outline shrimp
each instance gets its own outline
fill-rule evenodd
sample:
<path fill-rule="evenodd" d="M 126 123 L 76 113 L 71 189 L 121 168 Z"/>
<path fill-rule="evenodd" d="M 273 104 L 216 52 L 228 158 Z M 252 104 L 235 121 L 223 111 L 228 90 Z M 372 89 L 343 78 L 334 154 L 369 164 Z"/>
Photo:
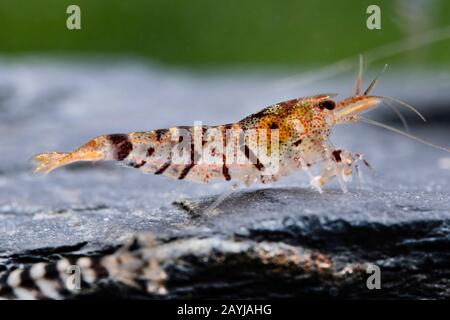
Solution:
<path fill-rule="evenodd" d="M 361 116 L 363 112 L 373 109 L 382 102 L 397 102 L 415 112 L 424 119 L 418 111 L 405 103 L 393 98 L 369 95 L 381 73 L 373 80 L 365 91 L 361 94 L 362 70 L 362 59 L 361 59 L 355 94 L 341 100 L 334 100 L 335 94 L 322 94 L 285 101 L 270 106 L 235 123 L 212 126 L 197 124 L 193 126 L 180 126 L 143 132 L 134 132 L 127 134 L 109 134 L 96 137 L 72 152 L 65 153 L 61 152 L 42 153 L 35 156 L 36 172 L 47 173 L 61 166 L 80 161 L 98 161 L 115 160 L 126 166 L 157 175 L 162 175 L 180 180 L 186 180 L 206 183 L 216 181 L 234 181 L 249 186 L 256 182 L 268 183 L 273 182 L 298 170 L 304 171 L 310 179 L 311 187 L 322 193 L 322 187 L 336 177 L 343 192 L 347 192 L 347 185 L 355 171 L 359 175 L 358 163 L 362 160 L 365 165 L 370 166 L 361 154 L 334 147 L 329 138 L 333 127 L 340 124 L 353 123 L 361 120 L 373 124 L 378 124 Z M 394 128 L 379 124 L 387 128 L 425 143 L 430 144 Z"/>

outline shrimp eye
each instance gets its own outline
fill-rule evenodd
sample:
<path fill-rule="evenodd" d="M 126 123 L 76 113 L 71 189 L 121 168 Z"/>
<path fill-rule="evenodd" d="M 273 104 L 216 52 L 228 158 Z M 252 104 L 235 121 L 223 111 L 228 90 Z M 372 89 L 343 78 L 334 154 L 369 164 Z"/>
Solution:
<path fill-rule="evenodd" d="M 319 107 L 322 109 L 327 108 L 325 109 L 332 110 L 334 109 L 336 105 L 334 101 L 332 100 L 326 100 L 319 102 Z"/>

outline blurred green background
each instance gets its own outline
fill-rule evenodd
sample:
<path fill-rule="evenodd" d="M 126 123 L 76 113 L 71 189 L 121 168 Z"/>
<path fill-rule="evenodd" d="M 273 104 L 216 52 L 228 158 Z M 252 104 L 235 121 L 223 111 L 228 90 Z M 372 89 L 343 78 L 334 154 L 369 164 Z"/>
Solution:
<path fill-rule="evenodd" d="M 315 65 L 332 62 L 410 36 L 450 24 L 450 0 L 390 0 L 386 1 L 330 0 L 286 0 L 280 1 L 268 0 L 110 0 L 106 1 L 82 0 L 0 0 L 0 55 L 35 54 L 115 54 L 135 55 L 165 64 L 180 66 L 272 65 L 276 66 Z M 450 44 L 448 40 L 395 56 L 397 60 L 413 59 L 416 63 L 431 64 L 449 63 Z M 74 3 L 81 7 L 82 30 L 71 31 L 66 28 L 66 7 Z M 366 25 L 366 7 L 371 4 L 377 4 L 381 7 L 382 30 L 367 30 Z"/>

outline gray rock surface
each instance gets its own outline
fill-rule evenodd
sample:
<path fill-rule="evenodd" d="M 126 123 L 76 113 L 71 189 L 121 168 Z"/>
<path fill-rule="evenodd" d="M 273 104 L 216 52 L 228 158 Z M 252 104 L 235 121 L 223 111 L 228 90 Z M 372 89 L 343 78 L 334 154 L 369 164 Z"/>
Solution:
<path fill-rule="evenodd" d="M 352 183 L 349 193 L 343 194 L 336 183 L 330 184 L 322 195 L 310 189 L 306 177 L 302 172 L 270 185 L 260 185 L 237 191 L 218 207 L 214 215 L 196 215 L 217 196 L 229 188 L 227 184 L 203 185 L 142 174 L 136 170 L 121 168 L 111 163 L 74 165 L 58 170 L 47 176 L 32 175 L 29 161 L 33 154 L 45 151 L 70 150 L 94 136 L 107 133 L 139 131 L 193 123 L 196 119 L 210 124 L 231 122 L 279 100 L 321 92 L 340 91 L 350 92 L 353 85 L 351 78 L 324 81 L 298 89 L 294 77 L 283 89 L 273 75 L 246 74 L 196 74 L 163 70 L 137 63 L 75 63 L 26 60 L 0 63 L 0 252 L 0 272 L 38 261 L 53 261 L 61 256 L 106 255 L 130 240 L 137 233 L 151 233 L 159 242 L 150 249 L 168 276 L 163 285 L 166 297 L 261 297 L 280 296 L 444 298 L 450 298 L 450 173 L 447 154 L 385 131 L 359 124 L 337 128 L 332 139 L 335 144 L 364 154 L 375 170 L 364 170 L 364 184 Z M 419 107 L 423 113 L 442 120 L 439 124 L 411 122 L 414 133 L 437 144 L 448 145 L 450 130 L 448 121 L 450 90 L 435 90 L 417 83 L 400 82 L 400 72 L 382 81 L 375 91 L 380 94 L 395 95 L 393 87 L 400 87 L 400 97 Z M 365 286 L 365 267 L 369 262 L 381 266 L 383 290 L 370 291 Z M 121 296 L 155 297 L 139 290 L 125 291 L 115 290 Z M 108 290 L 101 286 L 94 288 L 90 295 L 103 296 L 112 294 L 109 282 Z M 306 268 L 303 261 L 309 261 L 316 267 L 324 260 L 327 267 Z M 450 83 L 446 77 L 439 85 L 450 88 Z M 408 86 L 420 88 L 406 93 Z M 267 262 L 266 255 L 276 259 Z M 377 115 L 382 118 L 388 110 Z"/>

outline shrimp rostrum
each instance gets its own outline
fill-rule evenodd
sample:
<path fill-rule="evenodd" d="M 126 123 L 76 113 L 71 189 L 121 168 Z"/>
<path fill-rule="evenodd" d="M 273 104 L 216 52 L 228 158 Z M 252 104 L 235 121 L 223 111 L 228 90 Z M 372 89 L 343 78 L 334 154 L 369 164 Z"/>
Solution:
<path fill-rule="evenodd" d="M 289 100 L 272 105 L 235 123 L 212 126 L 196 123 L 192 126 L 177 126 L 171 128 L 125 134 L 112 134 L 99 136 L 69 153 L 55 152 L 35 155 L 36 171 L 47 173 L 61 166 L 80 161 L 94 161 L 115 160 L 126 166 L 138 169 L 144 172 L 197 182 L 227 181 L 231 180 L 249 186 L 255 182 L 270 183 L 297 170 L 302 170 L 308 175 L 312 187 L 321 192 L 324 185 L 334 178 L 338 180 L 343 192 L 347 191 L 346 183 L 351 180 L 353 172 L 358 173 L 358 165 L 361 160 L 367 165 L 361 154 L 356 153 L 333 146 L 329 139 L 333 126 L 340 124 L 353 123 L 361 120 L 382 126 L 420 141 L 425 142 L 398 130 L 362 117 L 361 113 L 374 108 L 382 102 L 395 102 L 407 107 L 417 113 L 412 107 L 394 98 L 370 95 L 378 77 L 375 78 L 364 92 L 360 94 L 361 72 L 357 80 L 355 95 L 341 100 L 334 100 L 335 94 L 323 94 Z"/>

